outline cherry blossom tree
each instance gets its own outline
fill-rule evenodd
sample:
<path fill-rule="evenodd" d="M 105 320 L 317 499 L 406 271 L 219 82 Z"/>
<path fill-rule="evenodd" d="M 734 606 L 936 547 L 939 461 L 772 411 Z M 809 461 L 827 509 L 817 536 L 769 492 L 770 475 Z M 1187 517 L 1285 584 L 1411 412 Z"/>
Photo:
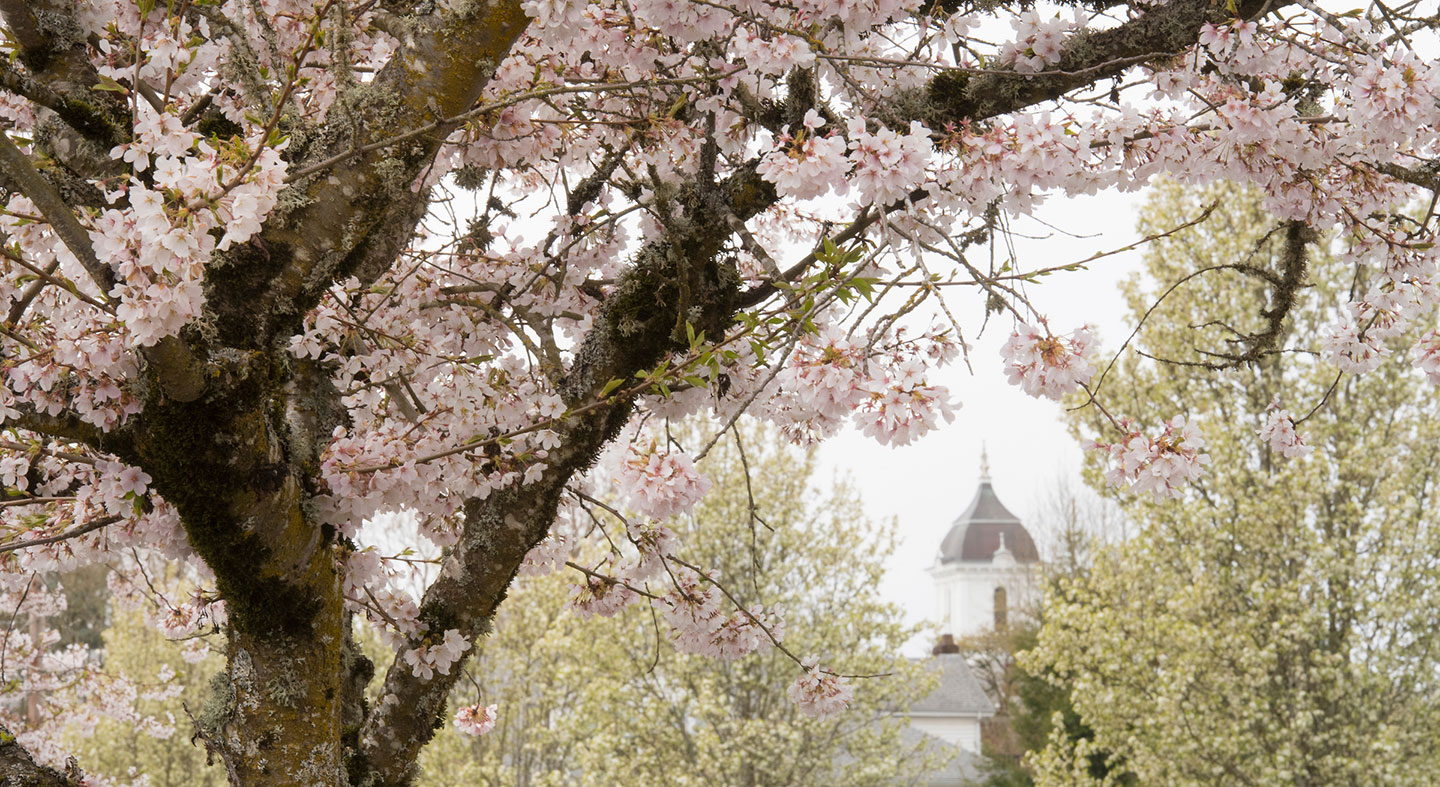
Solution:
<path fill-rule="evenodd" d="M 694 504 L 707 484 L 665 429 L 668 418 L 708 412 L 719 432 L 747 409 L 810 442 L 851 424 L 883 444 L 905 445 L 950 415 L 955 402 L 930 376 L 967 347 L 942 292 L 968 285 L 1018 329 L 1007 355 L 1025 389 L 1053 397 L 1099 382 L 1086 333 L 1048 324 L 1024 297 L 1028 281 L 1085 263 L 980 263 L 1013 216 L 1032 213 L 1047 196 L 1138 188 L 1157 173 L 1254 183 L 1286 226 L 1284 265 L 1265 273 L 1267 322 L 1211 361 L 1242 366 L 1266 357 L 1306 272 L 1315 228 L 1340 228 L 1350 239 L 1342 260 L 1361 282 L 1320 348 L 1344 375 L 1360 375 L 1387 361 L 1385 340 L 1428 318 L 1435 298 L 1431 217 L 1397 217 L 1394 206 L 1439 186 L 1432 165 L 1440 77 L 1424 57 L 1434 22 L 1413 3 L 1336 15 L 1312 3 L 1198 0 L 1084 4 L 655 0 L 253 0 L 0 0 L 8 57 L 0 68 L 0 186 L 5 190 L 0 465 L 7 544 L 1 606 L 39 621 L 60 608 L 53 574 L 93 562 L 109 564 L 117 594 L 147 598 L 153 623 L 177 639 L 219 630 L 227 673 L 194 730 L 236 784 L 406 784 L 435 728 L 456 721 L 445 701 L 517 572 L 563 561 L 565 544 L 546 535 L 599 494 L 637 523 L 577 585 L 588 614 L 652 602 L 688 649 L 728 658 L 780 641 L 780 616 L 731 604 L 719 577 L 687 559 L 663 521 Z M 1178 497 L 1206 465 L 1203 432 L 1177 412 L 1152 423 L 1110 422 L 1116 483 Z M 5 635 L 22 691 L 41 699 L 62 686 L 103 694 L 105 680 L 40 626 Z M 35 702 L 39 721 L 0 741 L 0 777 L 56 785 L 79 777 L 33 764 L 65 760 L 43 723 L 65 709 Z M 409 551 L 384 549 L 363 523 L 403 509 L 420 522 L 412 548 L 439 554 L 444 570 L 424 589 L 407 586 Z M 813 665 L 798 653 L 793 699 L 815 713 L 838 711 L 848 695 L 843 664 Z M 395 656 L 378 669 L 349 643 L 353 615 L 382 624 Z M 149 582 L 158 563 L 187 566 L 183 584 Z M 1415 348 L 1412 361 L 1434 372 L 1435 334 Z M 362 701 L 369 681 L 380 680 L 379 703 Z"/>

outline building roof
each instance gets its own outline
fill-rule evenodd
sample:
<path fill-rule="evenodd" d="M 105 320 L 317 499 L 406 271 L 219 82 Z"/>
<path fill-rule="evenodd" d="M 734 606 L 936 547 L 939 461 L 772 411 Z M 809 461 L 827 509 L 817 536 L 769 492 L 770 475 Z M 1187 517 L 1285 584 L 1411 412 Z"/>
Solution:
<path fill-rule="evenodd" d="M 1018 563 L 1038 562 L 1039 556 L 1034 541 L 1019 519 L 1003 505 L 994 491 L 988 475 L 982 477 L 977 493 L 968 508 L 954 522 L 941 543 L 939 559 L 942 564 L 960 561 L 989 562 L 1003 544 Z"/>
<path fill-rule="evenodd" d="M 993 716 L 996 712 L 995 707 L 973 674 L 962 654 L 942 654 L 931 657 L 926 663 L 929 668 L 939 672 L 939 684 L 936 689 L 908 708 L 911 713 L 942 713 L 969 716 Z"/>
<path fill-rule="evenodd" d="M 985 775 L 983 760 L 980 755 L 966 751 L 943 740 L 913 727 L 906 727 L 901 730 L 901 742 L 907 751 L 917 751 L 941 759 L 945 763 L 940 770 L 927 774 L 923 783 L 929 787 L 953 787 L 975 784 Z"/>

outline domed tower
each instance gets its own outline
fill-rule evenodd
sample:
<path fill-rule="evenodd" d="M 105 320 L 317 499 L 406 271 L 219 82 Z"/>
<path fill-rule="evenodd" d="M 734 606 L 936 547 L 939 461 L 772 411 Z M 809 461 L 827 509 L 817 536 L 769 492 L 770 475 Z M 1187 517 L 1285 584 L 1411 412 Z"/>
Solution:
<path fill-rule="evenodd" d="M 995 494 L 989 474 L 988 458 L 982 449 L 981 476 L 978 490 L 970 505 L 954 522 L 942 541 L 935 563 L 930 570 L 936 592 L 936 607 L 943 633 L 959 638 L 975 635 L 1004 626 L 1018 614 L 1033 607 L 1038 598 L 1039 555 L 1032 538 L 1018 517 L 1008 510 Z"/>

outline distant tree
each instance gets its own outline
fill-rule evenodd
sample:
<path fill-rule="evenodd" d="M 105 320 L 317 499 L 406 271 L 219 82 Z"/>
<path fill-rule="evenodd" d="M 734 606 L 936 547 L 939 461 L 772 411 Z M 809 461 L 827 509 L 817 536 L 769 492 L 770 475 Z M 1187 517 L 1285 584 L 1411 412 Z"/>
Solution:
<path fill-rule="evenodd" d="M 1046 749 L 1052 735 L 1075 742 L 1093 739 L 1093 733 L 1077 715 L 1070 697 L 1072 685 L 1049 669 L 1032 672 L 1017 662 L 1017 655 L 1034 647 L 1046 612 L 1042 602 L 1012 625 L 966 643 L 977 669 L 977 675 L 1000 707 L 997 719 L 1003 719 L 1014 741 L 1009 741 L 1019 753 L 987 749 L 983 775 L 975 783 L 984 787 L 1029 787 L 1035 783 L 1025 760 Z M 1117 505 L 1060 475 L 1056 480 L 1042 496 L 1032 520 L 1044 546 L 1046 561 L 1043 570 L 1044 599 L 1063 590 L 1064 581 L 1086 574 L 1094 554 L 1124 539 L 1126 523 Z M 1124 767 L 1100 751 L 1090 756 L 1090 775 L 1100 779 L 1115 770 L 1117 784 L 1130 784 L 1134 778 L 1121 775 Z"/>
<path fill-rule="evenodd" d="M 59 582 L 66 600 L 64 610 L 49 619 L 60 637 L 59 644 L 65 645 L 77 643 L 93 649 L 100 648 L 104 646 L 103 633 L 109 623 L 109 592 L 106 584 L 109 568 L 101 563 L 82 567 L 64 575 Z"/>
<path fill-rule="evenodd" d="M 1095 755 L 1107 751 L 1149 785 L 1429 785 L 1440 770 L 1440 634 L 1432 615 L 1440 601 L 1440 518 L 1433 501 L 1440 478 L 1440 404 L 1420 371 L 1389 365 L 1363 377 L 1339 376 L 1311 352 L 1321 326 L 1336 319 L 1349 290 L 1385 289 L 1386 282 L 1336 277 L 1336 254 L 1313 254 L 1270 353 L 1223 375 L 1207 368 L 1238 333 L 1264 329 L 1219 316 L 1218 305 L 1254 304 L 1262 314 L 1271 295 L 1266 281 L 1289 263 L 1285 225 L 1267 216 L 1252 192 L 1223 185 L 1202 189 L 1170 185 L 1160 189 L 1143 214 L 1143 231 L 1215 204 L 1210 220 L 1161 240 L 1147 254 L 1146 276 L 1126 288 L 1136 318 L 1168 291 L 1140 329 L 1134 348 L 1103 381 L 1111 417 L 1141 420 L 1181 409 L 1203 432 L 1213 464 L 1179 500 L 1161 503 L 1147 495 L 1124 500 L 1134 537 L 1098 554 L 1090 571 L 1061 582 L 1049 596 L 1038 644 L 1021 663 L 1069 691 L 1076 713 L 1094 737 L 1052 733 L 1048 749 L 1034 760 L 1040 785 L 1113 784 L 1114 777 L 1094 774 Z M 1103 416 L 1091 412 L 1075 416 L 1081 434 L 1095 434 Z M 1397 329 L 1387 351 L 1399 352 L 1414 335 Z M 1345 254 L 1352 239 L 1340 237 L 1319 244 Z M 1370 316 L 1375 335 L 1384 335 L 1381 316 Z M 1089 477 L 1101 486 L 1099 467 Z"/>
<path fill-rule="evenodd" d="M 179 649 L 137 609 L 125 609 L 112 603 L 108 627 L 103 628 L 100 667 L 93 675 L 102 681 L 102 688 L 90 695 L 93 703 L 107 702 L 134 712 L 118 720 L 113 713 L 78 714 L 70 721 L 62 721 L 66 743 L 87 763 L 87 772 L 112 784 L 151 787 L 219 787 L 226 783 L 224 769 L 209 759 L 203 749 L 190 744 L 192 726 L 186 711 L 198 712 L 208 698 L 211 679 L 223 670 L 223 658 L 202 648 Z"/>
<path fill-rule="evenodd" d="M 482 653 L 485 670 L 469 669 L 453 699 L 454 705 L 496 704 L 498 720 L 492 733 L 468 737 L 449 727 L 423 757 L 422 785 L 487 784 L 614 784 L 621 773 L 630 784 L 871 785 L 914 783 L 940 763 L 901 738 L 904 716 L 894 716 L 933 687 L 933 677 L 899 653 L 916 629 L 901 624 L 901 611 L 881 598 L 878 586 L 894 542 L 894 527 L 869 520 L 853 488 L 843 482 L 815 487 L 813 453 L 786 446 L 774 430 L 751 424 L 727 435 L 699 466 L 714 487 L 692 513 L 671 522 L 689 560 L 716 567 L 726 591 L 745 607 L 780 605 L 787 617 L 786 647 L 799 656 L 842 657 L 852 669 L 887 676 L 858 682 L 850 712 L 821 720 L 808 717 L 786 698 L 786 683 L 793 680 L 794 662 L 774 649 L 732 661 L 678 651 L 649 607 L 630 606 L 612 618 L 582 620 L 567 608 L 584 576 L 572 568 L 519 581 Z M 591 506 L 571 561 L 592 567 L 627 530 L 618 513 Z"/>

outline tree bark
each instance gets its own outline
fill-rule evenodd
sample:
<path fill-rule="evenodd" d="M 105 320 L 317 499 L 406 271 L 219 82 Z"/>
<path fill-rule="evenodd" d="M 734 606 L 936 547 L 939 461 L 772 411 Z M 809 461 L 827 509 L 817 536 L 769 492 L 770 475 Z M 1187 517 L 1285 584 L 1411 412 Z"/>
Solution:
<path fill-rule="evenodd" d="M 7 729 L 0 725 L 0 787 L 79 787 L 79 781 L 54 769 L 37 764 L 26 750 L 16 742 L 15 736 Z"/>
<path fill-rule="evenodd" d="M 342 734 L 342 621 L 336 592 L 334 606 L 316 615 L 311 630 L 296 636 L 256 636 L 236 631 L 230 638 L 227 670 L 223 677 L 229 685 L 219 687 L 206 709 L 207 743 L 221 756 L 232 784 L 250 787 L 329 787 L 346 783 Z"/>

